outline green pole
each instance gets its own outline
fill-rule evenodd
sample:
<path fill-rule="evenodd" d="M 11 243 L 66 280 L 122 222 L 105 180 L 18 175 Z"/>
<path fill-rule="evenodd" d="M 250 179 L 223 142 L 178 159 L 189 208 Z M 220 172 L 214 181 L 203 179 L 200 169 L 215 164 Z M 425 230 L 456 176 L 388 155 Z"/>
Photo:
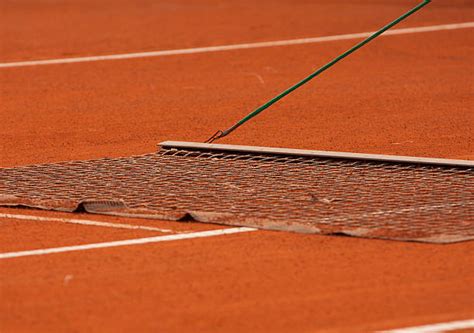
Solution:
<path fill-rule="evenodd" d="M 210 138 L 205 142 L 209 143 L 226 136 L 245 123 L 281 99 L 309 81 L 334 65 L 338 62 L 354 52 L 389 29 L 419 10 L 432 1 L 430 0 L 424 0 L 423 2 L 415 7 L 392 22 L 388 24 L 376 32 L 347 51 L 337 57 L 308 76 L 259 107 L 253 111 L 229 128 L 223 131 L 219 130 Z"/>

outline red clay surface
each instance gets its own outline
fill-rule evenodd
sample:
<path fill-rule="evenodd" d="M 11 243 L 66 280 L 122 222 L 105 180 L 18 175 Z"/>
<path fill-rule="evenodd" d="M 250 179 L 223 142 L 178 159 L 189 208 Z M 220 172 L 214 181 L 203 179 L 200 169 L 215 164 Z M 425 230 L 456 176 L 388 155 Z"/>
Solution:
<path fill-rule="evenodd" d="M 280 332 L 293 331 L 356 332 L 466 319 L 474 316 L 473 266 L 474 242 L 444 246 L 258 231 L 210 238 L 0 260 L 0 330 L 5 332 L 56 331 L 199 331 L 204 332 L 271 331 Z M 67 160 L 138 154 L 154 151 L 157 142 L 168 140 L 203 141 L 219 128 L 228 126 L 252 109 L 354 44 L 355 40 L 316 44 L 156 58 L 0 69 L 0 163 L 2 167 Z M 220 142 L 225 143 L 389 154 L 474 159 L 473 67 L 474 36 L 471 29 L 382 37 Z M 66 3 L 4 1 L 0 15 L 0 62 L 131 52 L 342 34 L 374 30 L 416 4 L 412 1 L 322 1 L 312 4 L 305 1 L 239 2 L 197 1 L 150 2 L 70 1 Z M 71 245 L 157 235 L 149 232 L 0 219 L 1 240 L 0 253 L 54 246 Z M 437 1 L 399 27 L 405 27 L 474 21 L 472 1 Z M 80 218 L 155 226 L 150 221 L 80 215 Z M 156 221 L 156 226 L 178 230 L 177 223 Z M 0 213 L 31 214 L 35 211 L 0 209 Z M 217 228 L 189 224 L 189 231 Z M 59 216 L 42 212 L 41 216 Z"/>
<path fill-rule="evenodd" d="M 128 230 L 112 228 L 107 228 L 105 231 L 103 227 L 88 226 L 91 232 L 83 233 L 85 227 L 81 225 L 67 224 L 52 222 L 25 222 L 24 220 L 6 219 L 2 219 L 1 225 L 2 233 L 0 240 L 2 244 L 2 252 L 8 252 L 66 246 L 73 244 L 82 244 L 102 242 L 133 238 L 148 237 L 153 235 L 149 231 L 139 230 Z M 66 239 L 63 235 L 69 235 Z M 159 232 L 154 233 L 159 235 Z"/>

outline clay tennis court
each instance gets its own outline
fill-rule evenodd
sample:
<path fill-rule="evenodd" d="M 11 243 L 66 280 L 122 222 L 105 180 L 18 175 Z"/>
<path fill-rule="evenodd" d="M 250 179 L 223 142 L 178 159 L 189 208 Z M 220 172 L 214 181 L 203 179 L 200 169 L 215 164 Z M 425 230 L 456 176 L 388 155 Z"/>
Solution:
<path fill-rule="evenodd" d="M 111 331 L 216 332 L 351 332 L 384 331 L 406 328 L 403 332 L 454 331 L 466 332 L 474 328 L 474 243 L 470 241 L 439 244 L 308 234 L 186 221 L 174 221 L 2 207 L 0 217 L 0 332 L 107 332 Z M 0 16 L 0 168 L 8 168 L 56 162 L 135 156 L 156 152 L 161 141 L 203 142 L 218 129 L 225 128 L 261 104 L 361 40 L 360 33 L 372 32 L 416 5 L 418 1 L 134 1 L 77 1 L 55 2 L 41 0 L 33 2 L 2 1 Z M 392 29 L 395 33 L 383 35 L 277 104 L 218 143 L 225 144 L 470 160 L 474 160 L 473 66 L 474 36 L 474 5 L 471 1 L 437 0 Z"/>

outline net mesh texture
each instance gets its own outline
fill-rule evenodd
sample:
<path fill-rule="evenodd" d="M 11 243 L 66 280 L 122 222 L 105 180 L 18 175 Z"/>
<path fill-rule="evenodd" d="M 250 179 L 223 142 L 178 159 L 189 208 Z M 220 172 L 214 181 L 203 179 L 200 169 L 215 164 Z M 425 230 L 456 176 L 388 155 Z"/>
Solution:
<path fill-rule="evenodd" d="M 474 167 L 424 165 L 413 163 L 383 162 L 337 158 L 298 156 L 259 153 L 214 151 L 206 149 L 162 148 L 157 153 L 121 158 L 108 158 L 9 168 L 0 168 L 0 205 L 33 207 L 52 210 L 73 211 L 80 209 L 93 213 L 175 220 L 192 219 L 203 222 L 322 234 L 335 234 L 384 239 L 445 243 L 474 239 Z"/>

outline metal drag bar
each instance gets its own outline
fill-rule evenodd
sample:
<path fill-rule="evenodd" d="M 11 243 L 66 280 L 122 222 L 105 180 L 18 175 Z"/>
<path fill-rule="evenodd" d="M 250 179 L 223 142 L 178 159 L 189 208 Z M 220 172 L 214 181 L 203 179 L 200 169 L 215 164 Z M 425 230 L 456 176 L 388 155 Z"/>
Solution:
<path fill-rule="evenodd" d="M 159 144 L 160 149 L 164 149 L 168 150 L 173 149 L 201 150 L 218 151 L 234 153 L 260 154 L 277 155 L 296 156 L 315 157 L 344 160 L 358 160 L 410 164 L 415 164 L 439 166 L 461 167 L 474 168 L 474 161 L 468 160 L 417 157 L 375 154 L 369 154 L 311 150 L 280 148 L 252 146 L 233 145 L 223 144 L 215 144 L 191 142 L 171 141 L 164 141 Z"/>

